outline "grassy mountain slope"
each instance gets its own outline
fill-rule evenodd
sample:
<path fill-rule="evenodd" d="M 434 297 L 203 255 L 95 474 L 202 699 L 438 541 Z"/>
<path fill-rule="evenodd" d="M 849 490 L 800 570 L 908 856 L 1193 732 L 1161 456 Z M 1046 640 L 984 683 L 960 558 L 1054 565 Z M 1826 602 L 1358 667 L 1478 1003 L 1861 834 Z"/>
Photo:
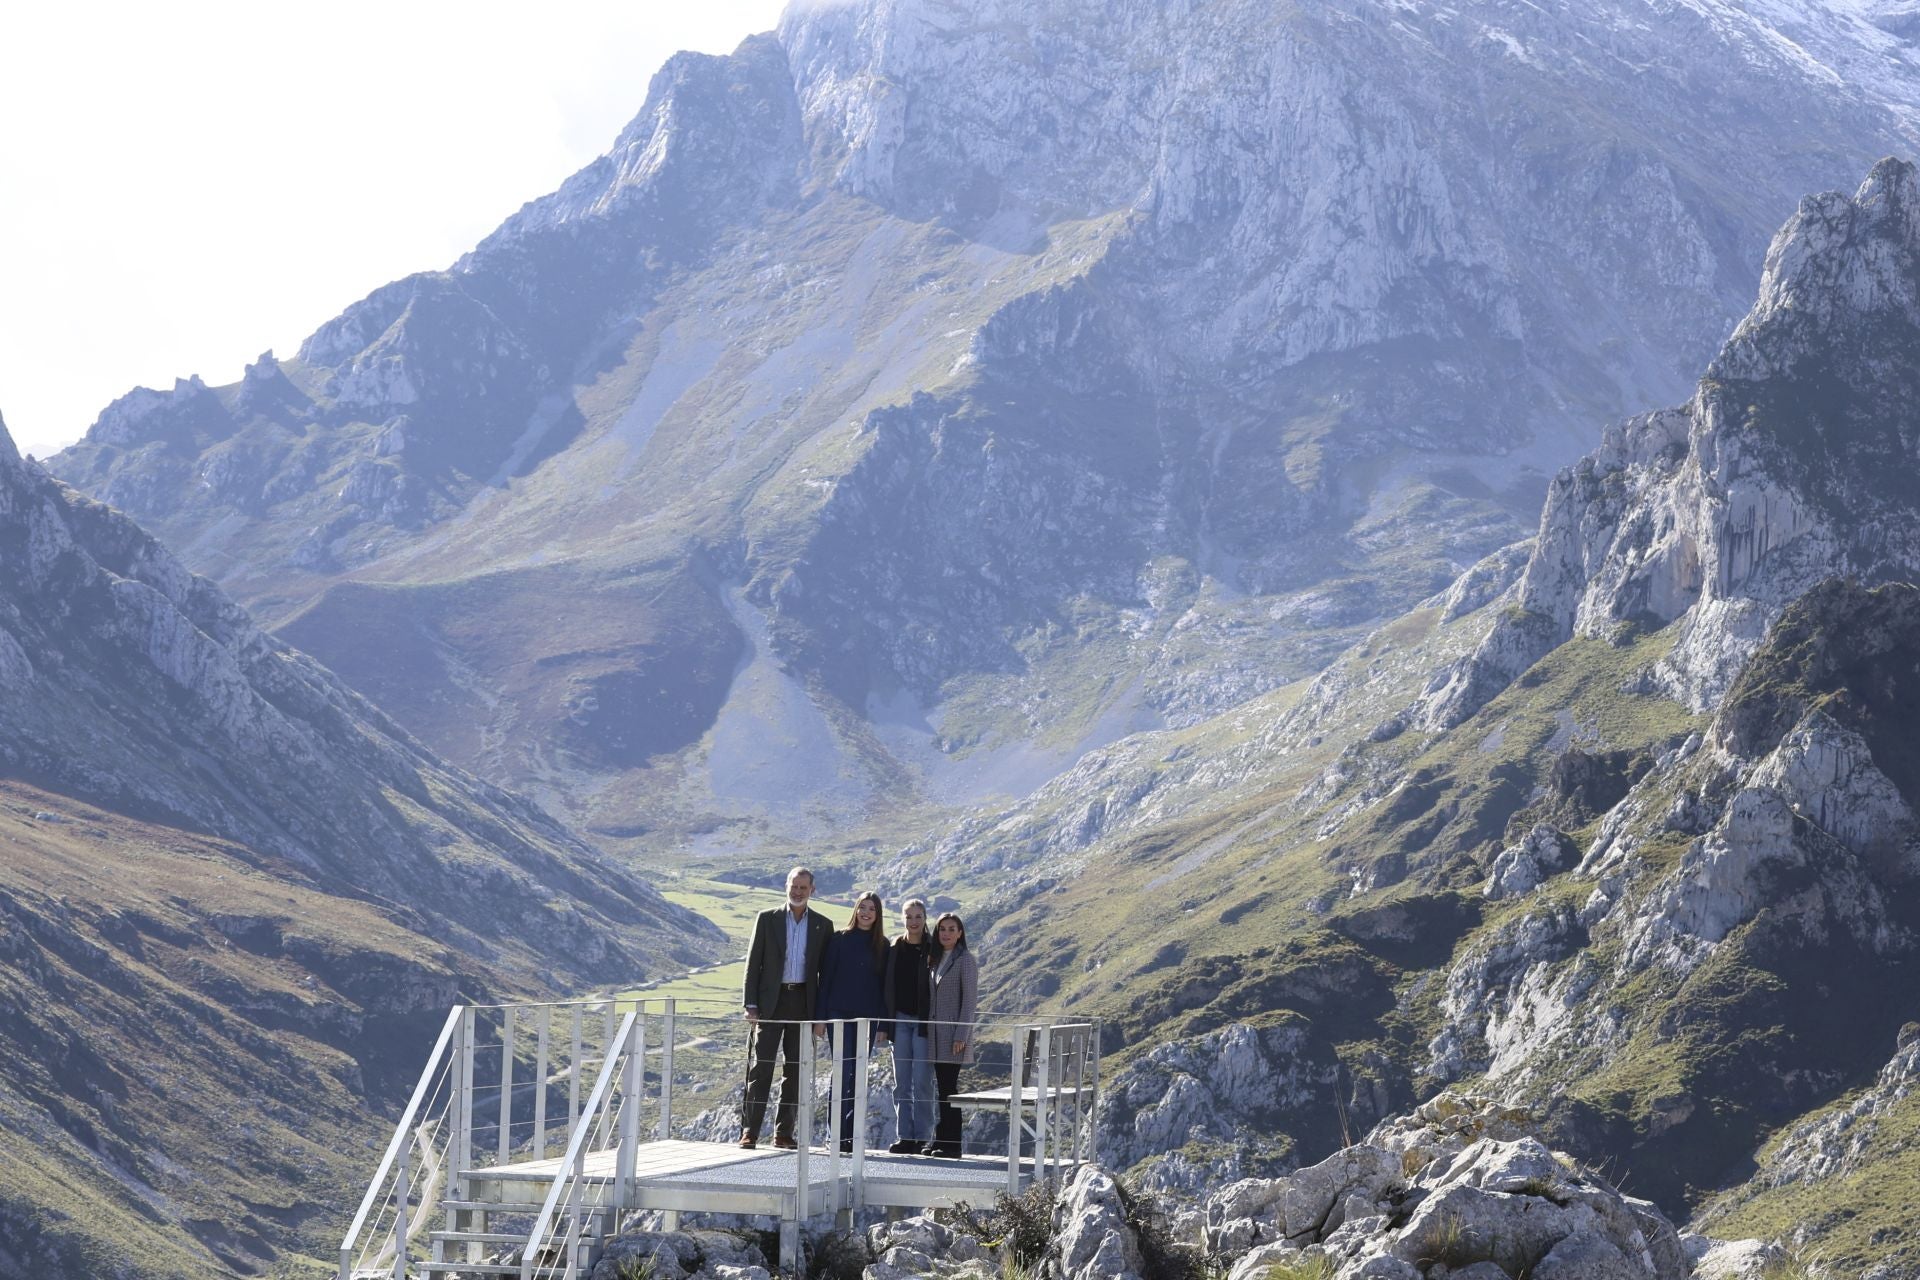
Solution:
<path fill-rule="evenodd" d="M 0 1258 L 20 1273 L 48 1276 L 245 1274 L 328 1248 L 378 1135 L 455 998 L 611 987 L 697 964 L 724 949 L 723 935 L 527 803 L 444 763 L 306 655 L 285 646 L 126 518 L 78 495 L 19 457 L 0 425 L 0 845 L 0 1140 L 13 1175 L 0 1180 Z"/>
<path fill-rule="evenodd" d="M 315 891 L 288 869 L 221 840 L 138 820 L 18 783 L 0 783 L 0 1040 L 8 1066 L 0 1074 L 0 1269 L 18 1275 L 196 1277 L 285 1268 L 296 1255 L 327 1257 L 387 1128 L 380 1117 L 410 1083 L 445 1006 L 499 989 L 500 976 L 411 929 L 396 911 Z"/>

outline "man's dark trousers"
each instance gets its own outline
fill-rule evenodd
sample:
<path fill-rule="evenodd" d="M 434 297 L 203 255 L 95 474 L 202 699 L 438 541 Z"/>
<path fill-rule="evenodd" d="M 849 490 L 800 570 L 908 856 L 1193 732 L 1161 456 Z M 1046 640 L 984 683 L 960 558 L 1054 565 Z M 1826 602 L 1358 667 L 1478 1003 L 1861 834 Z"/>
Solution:
<path fill-rule="evenodd" d="M 758 1027 L 754 1060 L 748 1080 L 743 1125 L 746 1132 L 759 1137 L 770 1092 L 776 1055 L 785 1052 L 781 1097 L 776 1118 L 776 1138 L 793 1138 L 795 1130 L 796 1105 L 800 1096 L 799 1062 L 801 1025 L 808 1017 L 807 999 L 804 984 L 783 985 L 770 1019 L 763 1009 Z"/>

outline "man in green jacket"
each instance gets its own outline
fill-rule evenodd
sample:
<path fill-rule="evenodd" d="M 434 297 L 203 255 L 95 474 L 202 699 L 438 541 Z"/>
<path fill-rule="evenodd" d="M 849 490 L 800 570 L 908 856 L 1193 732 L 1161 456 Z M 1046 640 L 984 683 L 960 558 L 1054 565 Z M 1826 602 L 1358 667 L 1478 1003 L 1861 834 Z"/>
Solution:
<path fill-rule="evenodd" d="M 760 913 L 756 920 L 744 981 L 744 1016 L 758 1031 L 753 1063 L 748 1077 L 740 1147 L 756 1147 L 770 1092 L 776 1056 L 784 1051 L 785 1067 L 774 1141 L 776 1148 L 795 1148 L 794 1123 L 800 1094 L 799 1059 L 801 1026 L 813 1020 L 822 959 L 833 930 L 830 920 L 807 906 L 815 885 L 812 871 L 796 866 L 788 874 L 786 905 Z"/>

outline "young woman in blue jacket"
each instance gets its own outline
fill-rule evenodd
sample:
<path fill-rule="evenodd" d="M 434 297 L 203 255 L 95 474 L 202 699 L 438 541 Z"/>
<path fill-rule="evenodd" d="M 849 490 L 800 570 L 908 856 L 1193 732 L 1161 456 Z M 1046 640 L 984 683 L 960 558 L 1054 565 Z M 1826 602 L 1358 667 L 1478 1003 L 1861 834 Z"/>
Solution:
<path fill-rule="evenodd" d="M 885 1043 L 891 1034 L 884 981 L 889 946 L 882 927 L 882 902 L 876 893 L 866 892 L 856 900 L 849 924 L 830 938 L 823 958 L 817 1007 L 827 1022 L 844 1022 L 839 1086 L 841 1151 L 853 1151 L 853 1104 L 857 1025 L 852 1019 L 873 1018 L 873 1040 Z"/>

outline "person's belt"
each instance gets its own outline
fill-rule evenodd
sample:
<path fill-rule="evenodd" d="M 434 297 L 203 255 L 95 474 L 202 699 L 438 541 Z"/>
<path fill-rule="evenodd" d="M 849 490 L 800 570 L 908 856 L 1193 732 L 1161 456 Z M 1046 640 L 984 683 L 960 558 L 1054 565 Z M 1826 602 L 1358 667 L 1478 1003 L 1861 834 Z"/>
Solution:
<path fill-rule="evenodd" d="M 786 990 L 803 990 L 807 985 L 803 982 L 797 983 L 781 983 L 781 989 Z"/>

